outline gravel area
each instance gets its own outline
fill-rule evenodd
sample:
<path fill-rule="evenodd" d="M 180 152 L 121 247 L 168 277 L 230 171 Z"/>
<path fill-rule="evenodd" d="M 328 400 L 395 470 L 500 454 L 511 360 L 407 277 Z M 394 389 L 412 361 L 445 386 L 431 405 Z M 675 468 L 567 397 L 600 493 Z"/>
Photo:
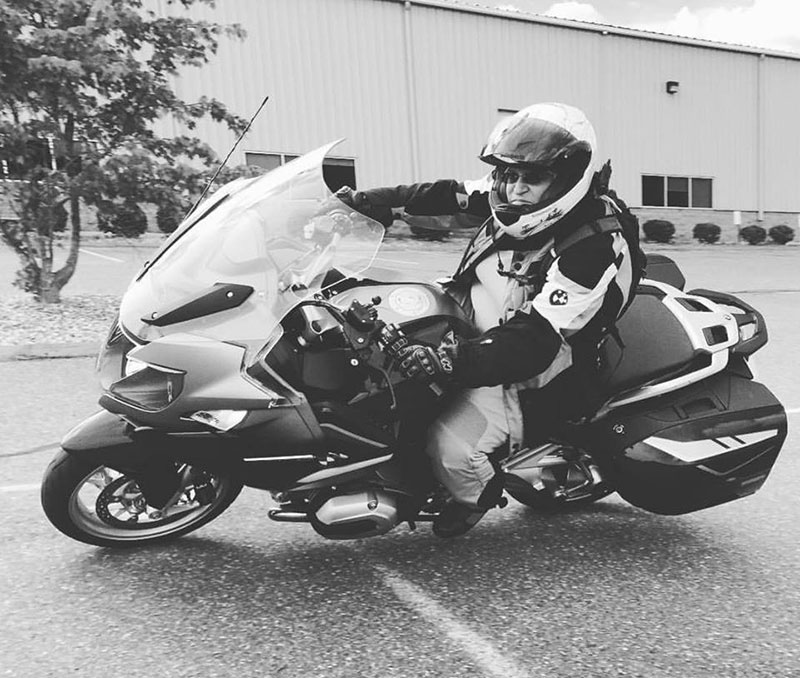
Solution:
<path fill-rule="evenodd" d="M 41 304 L 28 297 L 15 297 L 0 299 L 0 346 L 16 346 L 28 344 L 43 343 L 53 344 L 60 343 L 98 342 L 105 337 L 114 318 L 119 304 L 119 298 L 112 295 L 63 296 L 61 304 Z"/>

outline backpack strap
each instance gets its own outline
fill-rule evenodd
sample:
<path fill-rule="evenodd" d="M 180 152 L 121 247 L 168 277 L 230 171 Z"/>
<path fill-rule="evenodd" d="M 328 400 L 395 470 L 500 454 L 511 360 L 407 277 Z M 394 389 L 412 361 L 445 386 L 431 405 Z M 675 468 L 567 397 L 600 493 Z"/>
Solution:
<path fill-rule="evenodd" d="M 582 225 L 573 231 L 567 236 L 561 240 L 557 240 L 553 248 L 556 258 L 565 251 L 579 242 L 591 237 L 605 233 L 618 232 L 622 232 L 622 227 L 616 215 L 610 215 Z"/>
<path fill-rule="evenodd" d="M 557 258 L 570 248 L 582 241 L 600 234 L 622 231 L 622 227 L 615 215 L 610 215 L 582 225 L 563 238 L 556 239 L 555 243 L 539 262 L 534 275 L 534 288 L 537 295 L 543 286 L 548 271 Z"/>

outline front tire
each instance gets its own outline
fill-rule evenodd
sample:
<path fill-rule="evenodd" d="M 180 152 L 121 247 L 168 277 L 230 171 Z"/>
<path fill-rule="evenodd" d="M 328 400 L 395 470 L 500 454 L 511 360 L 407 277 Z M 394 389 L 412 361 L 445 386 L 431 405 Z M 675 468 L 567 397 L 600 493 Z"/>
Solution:
<path fill-rule="evenodd" d="M 78 541 L 93 545 L 124 548 L 165 541 L 179 537 L 197 529 L 217 517 L 236 499 L 242 488 L 242 483 L 229 477 L 212 475 L 201 471 L 196 474 L 197 481 L 187 486 L 174 506 L 165 513 L 148 505 L 134 478 L 104 466 L 84 461 L 61 450 L 46 469 L 41 487 L 41 502 L 45 513 L 52 524 L 64 534 Z"/>

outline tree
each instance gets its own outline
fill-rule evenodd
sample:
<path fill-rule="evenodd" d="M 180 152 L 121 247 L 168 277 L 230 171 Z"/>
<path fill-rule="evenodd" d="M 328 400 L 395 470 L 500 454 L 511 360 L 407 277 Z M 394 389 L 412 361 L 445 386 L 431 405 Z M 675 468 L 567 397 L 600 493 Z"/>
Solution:
<path fill-rule="evenodd" d="M 197 184 L 201 169 L 217 160 L 212 150 L 194 137 L 157 138 L 152 123 L 168 114 L 191 131 L 205 115 L 239 133 L 247 121 L 229 112 L 222 102 L 206 97 L 191 103 L 179 99 L 169 81 L 182 67 L 203 65 L 215 54 L 220 36 L 244 37 L 240 26 L 224 26 L 181 16 L 160 16 L 145 7 L 141 0 L 0 0 L 0 156 L 4 168 L 22 181 L 1 183 L 17 219 L 0 220 L 0 236 L 16 251 L 23 263 L 16 282 L 43 302 L 58 302 L 61 290 L 74 273 L 78 259 L 81 229 L 81 204 L 95 206 L 104 201 L 129 205 L 132 200 L 124 191 L 138 190 L 140 196 L 158 197 L 164 190 L 157 182 L 181 166 L 186 186 Z M 53 233 L 65 207 L 69 215 L 70 242 L 64 266 L 53 271 Z M 213 4 L 213 0 L 167 0 L 167 5 Z"/>

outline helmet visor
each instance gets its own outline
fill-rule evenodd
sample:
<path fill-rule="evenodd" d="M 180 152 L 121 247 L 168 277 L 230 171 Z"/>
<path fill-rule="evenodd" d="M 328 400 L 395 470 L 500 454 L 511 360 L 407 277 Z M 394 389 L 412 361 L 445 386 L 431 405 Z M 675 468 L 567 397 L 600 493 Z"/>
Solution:
<path fill-rule="evenodd" d="M 591 145 L 586 141 L 577 139 L 573 134 L 560 125 L 539 118 L 526 116 L 512 120 L 508 127 L 502 127 L 494 133 L 487 143 L 481 155 L 481 159 L 491 164 L 548 166 L 567 159 L 579 152 L 591 153 Z"/>

